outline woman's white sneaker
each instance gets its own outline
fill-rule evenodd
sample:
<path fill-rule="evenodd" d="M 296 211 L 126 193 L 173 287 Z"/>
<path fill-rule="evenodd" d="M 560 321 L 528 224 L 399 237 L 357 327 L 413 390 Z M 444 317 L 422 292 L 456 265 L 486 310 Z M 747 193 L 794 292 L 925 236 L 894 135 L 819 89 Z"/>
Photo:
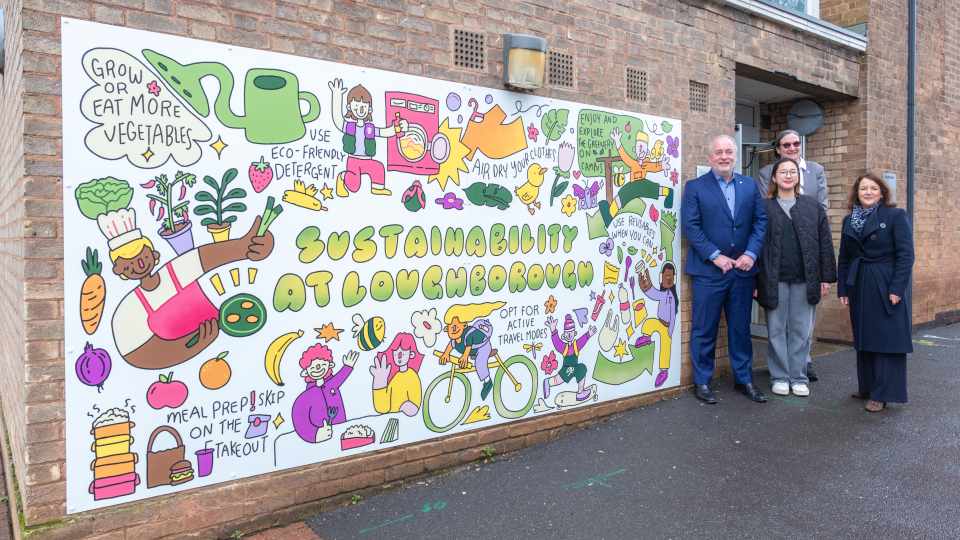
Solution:
<path fill-rule="evenodd" d="M 810 395 L 810 393 L 808 385 L 803 383 L 798 383 L 791 386 L 791 390 L 794 395 L 802 397 L 806 397 Z"/>
<path fill-rule="evenodd" d="M 786 396 L 790 394 L 790 387 L 788 383 L 784 381 L 775 381 L 772 386 L 772 392 L 777 395 Z"/>

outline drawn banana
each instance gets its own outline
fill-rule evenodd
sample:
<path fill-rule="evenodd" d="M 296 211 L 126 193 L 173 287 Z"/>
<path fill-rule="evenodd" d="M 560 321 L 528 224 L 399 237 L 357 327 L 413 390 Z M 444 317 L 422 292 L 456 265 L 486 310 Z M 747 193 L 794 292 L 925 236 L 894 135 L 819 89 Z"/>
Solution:
<path fill-rule="evenodd" d="M 289 332 L 278 337 L 271 342 L 266 351 L 264 359 L 264 364 L 266 372 L 271 381 L 280 386 L 284 385 L 280 372 L 280 367 L 283 356 L 287 348 L 296 340 L 304 335 L 302 329 L 294 332 Z"/>
<path fill-rule="evenodd" d="M 615 345 L 619 332 L 620 318 L 614 315 L 613 308 L 607 310 L 605 321 L 599 332 L 598 341 L 600 348 L 604 351 L 610 351 Z"/>

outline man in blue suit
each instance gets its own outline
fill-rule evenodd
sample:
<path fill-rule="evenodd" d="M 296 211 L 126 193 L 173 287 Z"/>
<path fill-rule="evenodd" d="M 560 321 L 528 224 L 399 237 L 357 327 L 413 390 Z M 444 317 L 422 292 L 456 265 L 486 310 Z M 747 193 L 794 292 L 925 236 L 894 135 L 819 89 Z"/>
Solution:
<path fill-rule="evenodd" d="M 750 323 L 756 261 L 762 249 L 767 222 L 767 217 L 755 180 L 735 173 L 736 149 L 734 138 L 721 134 L 711 139 L 708 160 L 712 170 L 684 185 L 681 211 L 683 231 L 690 245 L 684 269 L 692 278 L 693 290 L 692 331 L 690 345 L 696 397 L 710 404 L 716 404 L 716 398 L 709 385 L 714 371 L 715 351 L 721 311 L 725 312 L 728 328 L 729 357 L 735 380 L 735 389 L 757 403 L 766 402 L 766 396 L 752 385 L 752 350 Z"/>

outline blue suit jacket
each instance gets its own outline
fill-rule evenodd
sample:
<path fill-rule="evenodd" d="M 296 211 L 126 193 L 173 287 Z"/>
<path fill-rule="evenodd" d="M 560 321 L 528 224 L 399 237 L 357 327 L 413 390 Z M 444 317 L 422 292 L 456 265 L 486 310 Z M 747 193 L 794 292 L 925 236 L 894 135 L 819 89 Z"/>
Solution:
<path fill-rule="evenodd" d="M 767 224 L 766 212 L 755 179 L 735 174 L 736 206 L 732 216 L 712 170 L 701 177 L 689 181 L 684 185 L 681 212 L 682 227 L 689 246 L 684 271 L 691 276 L 720 277 L 724 274 L 708 257 L 717 250 L 734 260 L 748 250 L 760 257 Z M 753 276 L 757 271 L 756 263 L 749 272 L 731 271 L 740 276 Z"/>

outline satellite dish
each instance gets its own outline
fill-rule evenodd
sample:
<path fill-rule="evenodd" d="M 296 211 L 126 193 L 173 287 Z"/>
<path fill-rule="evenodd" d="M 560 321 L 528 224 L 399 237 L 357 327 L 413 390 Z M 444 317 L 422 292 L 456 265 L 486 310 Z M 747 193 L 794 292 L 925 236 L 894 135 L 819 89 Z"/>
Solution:
<path fill-rule="evenodd" d="M 823 109 L 814 101 L 807 99 L 802 99 L 795 102 L 791 107 L 787 115 L 787 124 L 789 128 L 795 130 L 803 136 L 809 136 L 817 130 L 823 125 L 824 117 Z"/>

